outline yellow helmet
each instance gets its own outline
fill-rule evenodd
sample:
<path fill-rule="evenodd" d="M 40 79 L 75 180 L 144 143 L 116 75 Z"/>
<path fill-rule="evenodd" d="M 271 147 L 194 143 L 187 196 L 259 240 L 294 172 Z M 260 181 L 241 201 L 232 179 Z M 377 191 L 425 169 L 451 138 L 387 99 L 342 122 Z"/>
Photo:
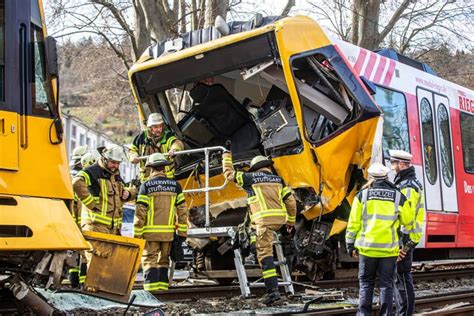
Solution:
<path fill-rule="evenodd" d="M 126 156 L 124 151 L 122 147 L 118 145 L 114 144 L 110 144 L 106 146 L 104 147 L 106 148 L 100 148 L 99 151 L 104 158 L 108 159 L 113 161 L 122 162 L 126 160 Z"/>
<path fill-rule="evenodd" d="M 146 164 L 146 167 L 157 167 L 164 166 L 172 164 L 172 162 L 166 159 L 166 158 L 163 154 L 159 153 L 154 153 L 148 157 Z"/>
<path fill-rule="evenodd" d="M 74 149 L 71 156 L 71 160 L 77 160 L 81 159 L 82 156 L 88 152 L 88 147 L 84 145 L 85 146 L 79 146 L 75 148 Z"/>
<path fill-rule="evenodd" d="M 98 157 L 94 153 L 90 152 L 87 153 L 81 157 L 81 163 L 83 168 L 85 168 L 95 163 L 96 162 Z"/>
<path fill-rule="evenodd" d="M 273 165 L 273 161 L 267 157 L 259 155 L 259 156 L 254 157 L 251 161 L 249 170 L 247 171 L 252 172 L 258 170 L 265 167 L 269 167 Z"/>
<path fill-rule="evenodd" d="M 147 126 L 148 128 L 152 126 L 162 124 L 164 123 L 163 116 L 159 113 L 151 113 L 148 118 L 147 122 Z"/>

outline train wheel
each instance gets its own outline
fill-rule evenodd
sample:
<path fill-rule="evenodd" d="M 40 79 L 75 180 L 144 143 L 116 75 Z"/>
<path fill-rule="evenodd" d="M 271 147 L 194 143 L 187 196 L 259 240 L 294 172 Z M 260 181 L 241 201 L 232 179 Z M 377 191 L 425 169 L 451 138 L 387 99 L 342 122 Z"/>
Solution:
<path fill-rule="evenodd" d="M 206 271 L 223 270 L 235 270 L 233 251 L 227 251 L 224 255 L 214 256 L 215 257 L 205 256 L 205 263 Z M 215 280 L 221 285 L 231 285 L 235 278 L 219 278 Z"/>

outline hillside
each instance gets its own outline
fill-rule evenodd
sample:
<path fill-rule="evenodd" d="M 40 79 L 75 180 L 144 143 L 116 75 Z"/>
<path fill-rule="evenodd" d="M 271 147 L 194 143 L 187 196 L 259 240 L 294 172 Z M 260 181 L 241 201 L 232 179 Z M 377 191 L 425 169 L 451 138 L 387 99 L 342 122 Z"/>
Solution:
<path fill-rule="evenodd" d="M 128 82 L 126 69 L 108 45 L 87 39 L 77 43 L 70 42 L 59 47 L 60 77 L 61 82 L 60 93 L 60 100 L 63 105 L 63 110 L 79 118 L 93 128 L 105 133 L 118 142 L 129 141 L 131 135 L 139 130 L 139 125 L 136 106 L 132 96 L 130 86 Z"/>

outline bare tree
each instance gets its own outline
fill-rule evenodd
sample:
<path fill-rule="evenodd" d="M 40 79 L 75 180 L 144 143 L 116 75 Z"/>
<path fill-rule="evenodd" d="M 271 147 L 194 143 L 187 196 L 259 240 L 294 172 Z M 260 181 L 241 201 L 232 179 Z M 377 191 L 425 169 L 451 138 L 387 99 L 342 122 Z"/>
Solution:
<path fill-rule="evenodd" d="M 152 43 L 175 36 L 179 33 L 213 25 L 215 18 L 219 15 L 225 19 L 228 12 L 241 4 L 241 0 L 169 0 L 165 1 L 149 0 L 49 0 L 50 17 L 49 22 L 53 24 L 53 28 L 59 29 L 59 37 L 67 37 L 80 33 L 88 33 L 99 37 L 106 41 L 122 61 L 126 69 L 129 69 L 133 61 L 138 59 L 144 50 Z M 281 14 L 285 17 L 295 5 L 295 0 L 288 0 Z"/>
<path fill-rule="evenodd" d="M 310 1 L 310 10 L 317 18 L 329 23 L 331 30 L 341 38 L 357 45 L 371 50 L 385 46 L 391 46 L 404 54 L 411 50 L 446 44 L 448 39 L 453 39 L 469 50 L 472 46 L 472 42 L 469 37 L 469 32 L 472 37 L 472 31 L 467 26 L 474 16 L 474 8 L 463 1 L 444 1 L 382 0 L 335 0 L 331 2 Z"/>
<path fill-rule="evenodd" d="M 48 29 L 57 31 L 52 35 L 64 39 L 60 48 L 61 58 L 61 76 L 62 80 L 61 99 L 68 110 L 80 117 L 88 123 L 123 136 L 135 128 L 128 123 L 136 120 L 136 114 L 130 109 L 135 107 L 129 86 L 127 72 L 148 46 L 155 42 L 174 37 L 179 33 L 212 25 L 217 14 L 224 18 L 242 2 L 239 0 L 93 0 L 46 0 Z M 285 16 L 294 5 L 294 0 L 289 0 L 284 9 Z M 87 40 L 80 40 L 84 36 Z"/>

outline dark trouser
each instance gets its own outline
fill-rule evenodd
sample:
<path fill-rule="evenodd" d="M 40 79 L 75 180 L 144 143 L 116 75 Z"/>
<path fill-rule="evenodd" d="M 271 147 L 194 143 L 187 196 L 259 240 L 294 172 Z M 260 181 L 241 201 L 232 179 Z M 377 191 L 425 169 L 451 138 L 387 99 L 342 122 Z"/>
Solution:
<path fill-rule="evenodd" d="M 151 268 L 144 271 L 144 275 L 145 279 L 143 286 L 145 290 L 150 291 L 156 291 L 158 290 L 167 291 L 169 286 L 168 273 L 168 267 L 161 267 L 159 268 Z"/>
<path fill-rule="evenodd" d="M 397 263 L 397 272 L 395 301 L 397 306 L 397 314 L 405 316 L 406 315 L 413 315 L 414 311 L 415 302 L 415 297 L 412 274 L 411 271 L 413 255 L 413 248 L 407 254 L 403 260 Z"/>
<path fill-rule="evenodd" d="M 376 276 L 378 275 L 380 288 L 380 310 L 379 315 L 391 315 L 392 307 L 394 277 L 397 257 L 376 258 L 359 255 L 359 285 L 360 289 L 359 294 L 359 306 L 357 315 L 372 315 L 372 305 L 374 288 Z"/>
<path fill-rule="evenodd" d="M 273 256 L 269 256 L 262 259 L 261 262 L 263 277 L 267 293 L 277 292 L 278 290 L 278 279 Z"/>

